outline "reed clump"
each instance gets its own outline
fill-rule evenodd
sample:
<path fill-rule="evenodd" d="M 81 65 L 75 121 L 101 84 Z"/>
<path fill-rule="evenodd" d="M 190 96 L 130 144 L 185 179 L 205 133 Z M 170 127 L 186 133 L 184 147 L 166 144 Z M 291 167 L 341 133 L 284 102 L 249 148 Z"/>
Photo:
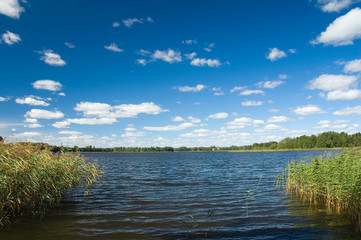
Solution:
<path fill-rule="evenodd" d="M 348 215 L 352 221 L 356 222 L 361 227 L 361 150 L 350 151 L 330 157 L 323 156 L 314 158 L 311 162 L 301 161 L 297 162 L 293 161 L 289 164 L 283 176 L 286 188 L 288 192 L 294 192 L 303 199 L 318 204 L 324 204 L 330 209 L 336 212 Z"/>
<path fill-rule="evenodd" d="M 59 152 L 61 153 L 54 154 L 47 148 L 41 145 L 34 146 L 30 143 L 11 143 L 0 140 L 0 226 L 22 216 L 43 214 L 50 208 L 58 205 L 65 194 L 70 190 L 74 189 L 78 186 L 83 185 L 86 194 L 88 187 L 97 181 L 102 173 L 100 169 L 93 163 L 88 162 L 78 154 Z"/>

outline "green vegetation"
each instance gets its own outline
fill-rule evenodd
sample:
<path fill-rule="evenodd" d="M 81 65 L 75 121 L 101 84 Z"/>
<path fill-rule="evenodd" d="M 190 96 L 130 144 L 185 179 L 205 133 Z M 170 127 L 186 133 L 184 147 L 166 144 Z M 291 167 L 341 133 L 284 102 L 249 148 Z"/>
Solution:
<path fill-rule="evenodd" d="M 90 163 L 78 154 L 66 153 L 61 152 L 54 154 L 47 148 L 40 145 L 35 146 L 30 143 L 9 143 L 5 141 L 0 141 L 0 226 L 21 216 L 36 215 L 43 214 L 51 207 L 57 206 L 62 198 L 68 191 L 82 184 L 86 193 L 89 186 L 93 184 L 100 176 L 102 172 L 94 163 Z"/>
<path fill-rule="evenodd" d="M 316 157 L 310 162 L 303 161 L 297 162 L 294 161 L 289 164 L 282 178 L 288 192 L 294 192 L 302 198 L 316 204 L 324 204 L 330 209 L 340 213 L 348 215 L 352 221 L 356 222 L 361 227 L 361 150 L 356 151 L 350 151 L 331 157 Z"/>

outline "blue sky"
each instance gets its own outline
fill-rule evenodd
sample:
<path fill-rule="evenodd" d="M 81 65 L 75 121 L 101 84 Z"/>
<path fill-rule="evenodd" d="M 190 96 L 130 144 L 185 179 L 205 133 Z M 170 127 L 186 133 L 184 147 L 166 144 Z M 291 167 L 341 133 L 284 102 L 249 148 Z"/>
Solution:
<path fill-rule="evenodd" d="M 99 147 L 128 146 L 218 146 L 245 145 L 257 142 L 278 141 L 286 137 L 315 134 L 326 131 L 332 131 L 352 133 L 360 131 L 361 93 L 359 86 L 361 70 L 361 2 L 354 0 L 303 0 L 295 1 L 283 0 L 245 1 L 88 1 L 0 0 L 0 63 L 1 69 L 0 108 L 0 135 L 8 137 L 12 140 L 27 140 L 67 146 L 82 146 L 91 145 Z"/>

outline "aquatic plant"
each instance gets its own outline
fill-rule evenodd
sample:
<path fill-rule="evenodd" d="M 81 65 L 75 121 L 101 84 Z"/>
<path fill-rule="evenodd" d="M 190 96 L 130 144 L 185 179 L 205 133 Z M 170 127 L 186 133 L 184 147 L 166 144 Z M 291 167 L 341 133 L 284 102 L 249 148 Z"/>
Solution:
<path fill-rule="evenodd" d="M 352 221 L 356 222 L 361 227 L 361 150 L 350 151 L 330 157 L 323 156 L 314 158 L 311 162 L 301 161 L 297 162 L 293 161 L 289 164 L 286 170 L 282 175 L 280 180 L 282 180 L 288 192 L 294 192 L 303 199 L 316 204 L 325 204 L 328 208 L 340 213 L 348 215 Z"/>
<path fill-rule="evenodd" d="M 50 208 L 58 205 L 67 191 L 75 188 L 80 185 L 84 185 L 84 192 L 87 193 L 88 187 L 95 183 L 102 173 L 100 169 L 93 163 L 88 162 L 78 154 L 60 152 L 54 155 L 49 148 L 39 145 L 34 145 L 30 143 L 11 143 L 4 141 L 0 141 L 0 226 L 21 216 L 44 214 Z"/>

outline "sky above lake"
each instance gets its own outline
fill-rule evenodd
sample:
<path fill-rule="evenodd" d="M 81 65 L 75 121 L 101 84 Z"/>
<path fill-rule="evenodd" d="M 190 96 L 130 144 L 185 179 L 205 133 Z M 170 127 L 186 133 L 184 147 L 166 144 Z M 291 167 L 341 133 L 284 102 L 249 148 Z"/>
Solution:
<path fill-rule="evenodd" d="M 14 141 L 32 141 L 67 146 L 84 146 L 91 145 L 99 147 L 128 146 L 216 146 L 247 145 L 256 142 L 280 141 L 284 138 L 330 131 L 353 133 L 361 131 L 361 90 L 358 86 L 361 74 L 361 2 L 354 0 L 242 0 L 218 1 L 214 0 L 130 1 L 92 1 L 0 0 L 0 66 L 1 71 L 0 106 L 0 135 Z"/>

